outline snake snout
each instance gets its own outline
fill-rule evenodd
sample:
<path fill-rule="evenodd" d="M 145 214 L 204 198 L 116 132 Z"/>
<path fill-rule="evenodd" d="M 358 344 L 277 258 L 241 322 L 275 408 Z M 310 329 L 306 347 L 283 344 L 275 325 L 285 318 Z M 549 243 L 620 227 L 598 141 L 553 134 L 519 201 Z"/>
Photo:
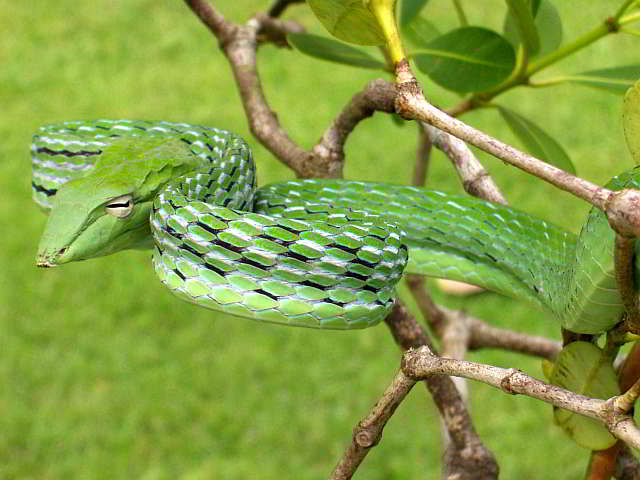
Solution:
<path fill-rule="evenodd" d="M 37 255 L 36 260 L 36 267 L 47 268 L 55 267 L 59 265 L 55 260 L 63 255 L 67 251 L 68 247 L 63 247 L 56 253 L 52 255 L 45 253 L 41 253 Z"/>

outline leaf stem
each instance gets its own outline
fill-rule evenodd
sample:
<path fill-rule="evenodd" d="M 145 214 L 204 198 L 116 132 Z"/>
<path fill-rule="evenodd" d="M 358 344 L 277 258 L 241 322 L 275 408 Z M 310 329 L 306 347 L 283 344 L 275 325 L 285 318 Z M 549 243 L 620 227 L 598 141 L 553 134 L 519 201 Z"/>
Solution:
<path fill-rule="evenodd" d="M 554 77 L 547 79 L 542 80 L 533 82 L 531 80 L 527 85 L 534 88 L 542 88 L 556 85 L 567 82 L 567 76 L 557 76 L 559 77 Z"/>
<path fill-rule="evenodd" d="M 466 26 L 469 24 L 468 19 L 462 5 L 461 0 L 453 0 L 454 7 L 456 10 L 457 15 L 461 26 Z"/>
<path fill-rule="evenodd" d="M 562 47 L 530 64 L 526 73 L 528 77 L 549 66 L 584 48 L 610 33 L 616 32 L 609 23 L 603 22 L 594 29 Z"/>
<path fill-rule="evenodd" d="M 525 58 L 529 58 L 529 55 L 534 54 L 538 51 L 540 45 L 538 33 L 534 23 L 533 17 L 529 3 L 521 0 L 506 0 L 508 7 L 517 27 L 522 45 L 526 53 Z"/>
<path fill-rule="evenodd" d="M 618 22 L 620 26 L 635 22 L 635 21 L 640 20 L 640 12 L 632 14 L 631 14 L 621 18 Z"/>
<path fill-rule="evenodd" d="M 614 18 L 618 19 L 637 1 L 635 0 L 626 0 L 620 7 L 614 16 Z"/>
<path fill-rule="evenodd" d="M 392 60 L 394 64 L 400 62 L 406 57 L 398 31 L 395 19 L 395 10 L 396 0 L 367 0 L 367 6 L 376 18 L 382 30 L 386 40 L 386 45 Z"/>

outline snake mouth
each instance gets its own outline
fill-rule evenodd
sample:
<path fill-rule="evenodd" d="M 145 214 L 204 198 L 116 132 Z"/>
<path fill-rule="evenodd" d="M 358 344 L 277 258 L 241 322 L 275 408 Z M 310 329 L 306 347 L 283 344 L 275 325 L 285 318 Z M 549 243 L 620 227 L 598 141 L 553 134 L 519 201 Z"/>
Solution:
<path fill-rule="evenodd" d="M 57 266 L 58 265 L 49 262 L 45 260 L 40 260 L 36 262 L 36 266 L 42 268 L 49 268 Z"/>
<path fill-rule="evenodd" d="M 64 247 L 55 254 L 54 255 L 40 254 L 36 257 L 36 266 L 42 268 L 50 268 L 59 266 L 61 262 L 57 261 L 67 250 L 67 247 Z"/>

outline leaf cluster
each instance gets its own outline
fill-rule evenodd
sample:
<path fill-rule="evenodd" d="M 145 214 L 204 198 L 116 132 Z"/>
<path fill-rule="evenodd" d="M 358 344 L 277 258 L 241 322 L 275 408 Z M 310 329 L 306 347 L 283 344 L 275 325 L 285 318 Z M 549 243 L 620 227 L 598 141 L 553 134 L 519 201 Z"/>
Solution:
<path fill-rule="evenodd" d="M 627 26 L 640 19 L 635 2 L 628 1 L 593 30 L 567 42 L 563 37 L 563 19 L 552 0 L 505 0 L 505 11 L 502 31 L 498 32 L 482 25 L 470 25 L 460 0 L 452 0 L 452 11 L 456 11 L 460 26 L 445 32 L 430 20 L 430 5 L 428 0 L 401 0 L 396 7 L 396 0 L 308 0 L 308 4 L 322 24 L 337 39 L 304 33 L 288 34 L 288 42 L 301 53 L 324 60 L 356 67 L 393 73 L 394 56 L 388 53 L 390 38 L 381 27 L 376 9 L 382 4 L 391 4 L 396 15 L 405 58 L 413 61 L 418 70 L 439 86 L 464 96 L 462 111 L 454 106 L 451 111 L 463 113 L 471 109 L 494 108 L 526 149 L 533 155 L 568 172 L 575 173 L 575 166 L 566 150 L 554 136 L 522 114 L 497 103 L 494 98 L 518 86 L 549 87 L 569 83 L 596 88 L 622 96 L 640 76 L 640 63 L 628 65 L 614 65 L 595 70 L 562 73 L 553 77 L 545 76 L 545 69 L 611 33 L 624 32 L 635 33 Z M 638 138 L 629 133 L 626 138 Z"/>

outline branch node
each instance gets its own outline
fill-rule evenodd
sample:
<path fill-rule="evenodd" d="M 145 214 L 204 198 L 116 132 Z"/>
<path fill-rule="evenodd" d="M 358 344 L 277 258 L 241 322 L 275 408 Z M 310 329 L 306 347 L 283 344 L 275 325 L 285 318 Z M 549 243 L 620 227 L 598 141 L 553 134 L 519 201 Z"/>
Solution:
<path fill-rule="evenodd" d="M 378 444 L 380 438 L 380 434 L 370 427 L 363 426 L 362 424 L 358 424 L 358 425 L 354 431 L 353 439 L 356 444 L 363 448 L 370 448 Z"/>
<path fill-rule="evenodd" d="M 640 191 L 632 189 L 625 189 L 612 192 L 605 203 L 604 208 L 609 223 L 613 230 L 623 237 L 632 238 L 640 236 Z"/>
<path fill-rule="evenodd" d="M 515 368 L 511 368 L 505 376 L 501 379 L 500 384 L 500 388 L 505 392 L 512 395 L 517 395 L 518 391 L 513 387 L 512 382 L 514 376 L 521 373 L 521 371 Z"/>
<path fill-rule="evenodd" d="M 414 380 L 420 380 L 431 375 L 439 363 L 440 358 L 432 354 L 431 350 L 425 346 L 423 346 L 417 349 L 411 348 L 406 351 L 401 360 L 401 370 L 406 376 Z"/>
<path fill-rule="evenodd" d="M 619 32 L 620 28 L 620 25 L 618 21 L 615 17 L 608 17 L 604 22 L 607 28 L 609 33 L 615 33 Z"/>

